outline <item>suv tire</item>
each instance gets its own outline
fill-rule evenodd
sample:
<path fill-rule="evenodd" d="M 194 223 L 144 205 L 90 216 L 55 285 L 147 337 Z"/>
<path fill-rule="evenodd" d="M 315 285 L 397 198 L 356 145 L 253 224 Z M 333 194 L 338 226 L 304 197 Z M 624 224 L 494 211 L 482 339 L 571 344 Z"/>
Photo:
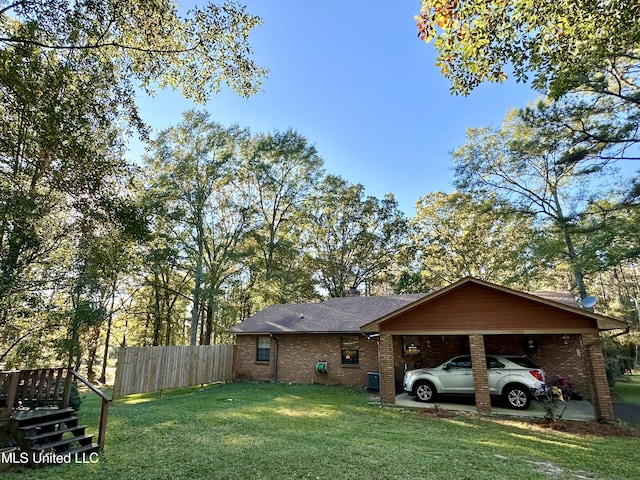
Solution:
<path fill-rule="evenodd" d="M 414 385 L 413 392 L 417 399 L 422 402 L 431 402 L 435 401 L 437 395 L 437 391 L 435 387 L 431 382 L 427 381 L 419 381 Z"/>
<path fill-rule="evenodd" d="M 519 410 L 524 410 L 528 408 L 531 402 L 531 394 L 528 387 L 517 384 L 511 384 L 506 387 L 504 391 L 503 396 L 508 408 Z"/>

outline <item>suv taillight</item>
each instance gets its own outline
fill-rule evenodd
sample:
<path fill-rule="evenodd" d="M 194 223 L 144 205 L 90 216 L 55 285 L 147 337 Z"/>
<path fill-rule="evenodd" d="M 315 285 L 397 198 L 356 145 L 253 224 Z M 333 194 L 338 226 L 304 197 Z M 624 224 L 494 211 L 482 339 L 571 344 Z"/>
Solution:
<path fill-rule="evenodd" d="M 542 382 L 543 380 L 543 376 L 540 370 L 530 370 L 529 372 L 533 377 Z"/>

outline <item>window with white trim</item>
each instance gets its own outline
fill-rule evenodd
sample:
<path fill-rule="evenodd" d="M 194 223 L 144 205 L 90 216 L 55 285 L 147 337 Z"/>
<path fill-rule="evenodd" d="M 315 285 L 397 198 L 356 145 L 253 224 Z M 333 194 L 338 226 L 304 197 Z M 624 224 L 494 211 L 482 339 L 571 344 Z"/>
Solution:
<path fill-rule="evenodd" d="M 270 359 L 270 354 L 271 340 L 269 336 L 260 336 L 257 338 L 256 353 L 256 361 L 261 361 L 268 362 Z"/>

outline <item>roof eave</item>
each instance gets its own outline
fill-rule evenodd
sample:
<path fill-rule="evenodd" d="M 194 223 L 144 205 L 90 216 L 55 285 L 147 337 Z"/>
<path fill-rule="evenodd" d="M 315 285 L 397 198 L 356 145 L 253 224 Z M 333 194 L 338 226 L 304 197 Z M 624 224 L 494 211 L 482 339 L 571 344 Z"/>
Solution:
<path fill-rule="evenodd" d="M 288 330 L 275 330 L 273 331 L 228 331 L 227 333 L 234 335 L 284 335 L 321 334 L 357 334 L 364 333 L 360 330 L 342 330 L 320 331 L 310 331 Z"/>

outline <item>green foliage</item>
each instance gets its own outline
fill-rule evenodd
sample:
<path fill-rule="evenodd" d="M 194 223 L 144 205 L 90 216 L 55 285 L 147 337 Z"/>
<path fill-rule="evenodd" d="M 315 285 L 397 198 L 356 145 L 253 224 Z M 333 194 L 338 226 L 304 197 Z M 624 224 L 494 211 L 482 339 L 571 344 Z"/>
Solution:
<path fill-rule="evenodd" d="M 303 233 L 309 223 L 308 215 L 303 207 L 306 200 L 310 197 L 323 175 L 322 167 L 323 163 L 314 146 L 310 145 L 307 139 L 291 129 L 284 132 L 252 135 L 244 148 L 243 154 L 248 187 L 256 192 L 255 224 L 249 242 L 252 258 L 250 265 L 254 308 L 259 310 L 271 304 L 303 301 L 317 297 L 311 279 L 312 273 L 305 256 L 300 254 L 303 249 Z"/>
<path fill-rule="evenodd" d="M 177 230 L 175 237 L 179 249 L 187 254 L 188 262 L 183 265 L 191 272 L 194 284 L 190 296 L 193 302 L 191 324 L 190 344 L 196 344 L 202 304 L 213 309 L 225 281 L 238 273 L 244 253 L 241 247 L 244 237 L 248 235 L 252 211 L 251 202 L 247 199 L 251 194 L 241 183 L 235 181 L 241 166 L 240 147 L 248 133 L 236 126 L 225 128 L 209 119 L 207 114 L 194 111 L 185 112 L 183 123 L 160 132 L 156 140 L 151 143 L 146 162 L 155 172 L 151 187 L 157 198 L 162 198 L 170 217 L 174 219 Z"/>
<path fill-rule="evenodd" d="M 547 0 L 459 0 L 454 2 L 443 0 L 423 0 L 420 15 L 416 17 L 420 37 L 427 42 L 433 40 L 438 56 L 437 64 L 445 76 L 451 80 L 453 92 L 466 94 L 483 81 L 504 81 L 507 77 L 507 66 L 511 66 L 517 80 L 526 81 L 531 74 L 534 88 L 549 92 L 556 98 L 574 89 L 585 88 L 594 91 L 603 91 L 609 77 L 614 81 L 633 77 L 637 71 L 637 61 L 640 44 L 640 27 L 637 21 L 637 2 L 630 0 L 618 0 L 603 2 L 596 0 L 555 2 Z M 627 81 L 617 81 L 621 87 Z"/>
<path fill-rule="evenodd" d="M 517 215 L 510 209 L 500 205 L 494 197 L 474 199 L 472 195 L 456 192 L 449 194 L 438 192 L 426 196 L 419 200 L 416 207 L 416 215 L 412 222 L 411 243 L 417 251 L 416 272 L 422 279 L 421 283 L 428 288 L 422 291 L 431 291 L 445 286 L 467 276 L 471 276 L 500 284 L 511 285 L 515 284 L 526 285 L 530 276 L 532 259 L 528 258 L 530 240 L 533 234 L 533 226 L 530 217 Z"/>
<path fill-rule="evenodd" d="M 78 390 L 77 384 L 74 380 L 71 385 L 70 389 L 69 404 L 70 407 L 77 411 L 79 410 L 83 400 Z"/>
<path fill-rule="evenodd" d="M 139 116 L 134 99 L 135 87 L 141 86 L 151 93 L 154 86 L 180 88 L 187 97 L 203 102 L 225 84 L 244 96 L 256 92 L 266 72 L 252 62 L 248 34 L 260 21 L 233 2 L 193 9 L 184 16 L 172 1 L 135 2 L 121 1 L 36 1 L 4 2 L 0 8 L 0 143 L 0 351 L 0 360 L 18 361 L 14 354 L 20 343 L 51 329 L 57 332 L 57 346 L 78 359 L 80 345 L 90 343 L 93 358 L 101 322 L 117 308 L 115 288 L 136 256 L 126 252 L 132 241 L 142 241 L 147 236 L 146 207 L 133 200 L 135 169 L 123 161 L 127 138 L 133 131 L 145 138 L 148 131 Z M 48 364 L 52 361 L 43 345 L 41 362 Z M 104 313 L 91 318 L 84 306 L 91 304 L 92 311 Z"/>
<path fill-rule="evenodd" d="M 37 48 L 61 50 L 65 56 L 80 55 L 102 74 L 109 73 L 123 92 L 130 98 L 135 79 L 150 91 L 152 86 L 180 88 L 185 96 L 202 103 L 213 93 L 219 91 L 223 83 L 244 96 L 256 92 L 265 73 L 250 58 L 251 51 L 248 41 L 249 32 L 260 23 L 260 18 L 248 14 L 241 5 L 228 1 L 221 5 L 209 4 L 203 8 L 195 7 L 185 14 L 179 14 L 177 4 L 168 0 L 138 3 L 124 0 L 112 0 L 101 2 L 83 0 L 75 2 L 42 0 L 33 2 L 17 2 L 2 9 L 0 19 L 0 40 L 10 48 L 23 49 Z"/>
<path fill-rule="evenodd" d="M 406 238 L 407 228 L 406 218 L 399 208 L 393 195 L 389 194 L 382 200 L 372 197 L 365 197 L 363 186 L 350 184 L 338 177 L 328 175 L 320 185 L 317 191 L 309 200 L 307 206 L 311 220 L 307 234 L 310 254 L 314 259 L 317 277 L 321 287 L 334 297 L 340 297 L 345 295 L 346 290 L 364 285 L 369 289 L 373 285 L 380 286 L 383 292 L 390 279 L 397 253 L 402 250 Z"/>
<path fill-rule="evenodd" d="M 576 287 L 578 295 L 583 298 L 587 296 L 586 276 L 604 270 L 616 264 L 613 253 L 617 247 L 621 250 L 615 256 L 631 258 L 637 256 L 626 228 L 618 229 L 619 219 L 613 212 L 633 211 L 631 218 L 638 212 L 624 198 L 624 190 L 615 182 L 617 173 L 602 156 L 613 145 L 605 143 L 586 149 L 575 141 L 574 133 L 558 123 L 544 122 L 543 118 L 554 118 L 554 109 L 546 102 L 539 102 L 534 109 L 510 111 L 501 129 L 483 128 L 469 129 L 467 144 L 454 152 L 456 184 L 461 190 L 482 199 L 495 198 L 514 212 L 531 218 L 540 234 L 532 236 L 528 244 L 536 261 L 553 269 L 564 262 L 572 278 L 570 282 L 571 288 Z M 607 258 L 608 250 L 612 255 Z"/>
<path fill-rule="evenodd" d="M 636 347 L 631 345 L 622 345 L 616 341 L 617 339 L 606 339 L 603 348 L 603 354 L 605 358 L 607 379 L 609 386 L 613 392 L 616 382 L 626 374 L 630 374 L 635 367 Z"/>
<path fill-rule="evenodd" d="M 640 405 L 640 376 L 636 375 L 628 375 L 624 377 L 625 381 L 617 381 L 613 389 L 614 397 L 614 401 L 630 404 Z"/>

